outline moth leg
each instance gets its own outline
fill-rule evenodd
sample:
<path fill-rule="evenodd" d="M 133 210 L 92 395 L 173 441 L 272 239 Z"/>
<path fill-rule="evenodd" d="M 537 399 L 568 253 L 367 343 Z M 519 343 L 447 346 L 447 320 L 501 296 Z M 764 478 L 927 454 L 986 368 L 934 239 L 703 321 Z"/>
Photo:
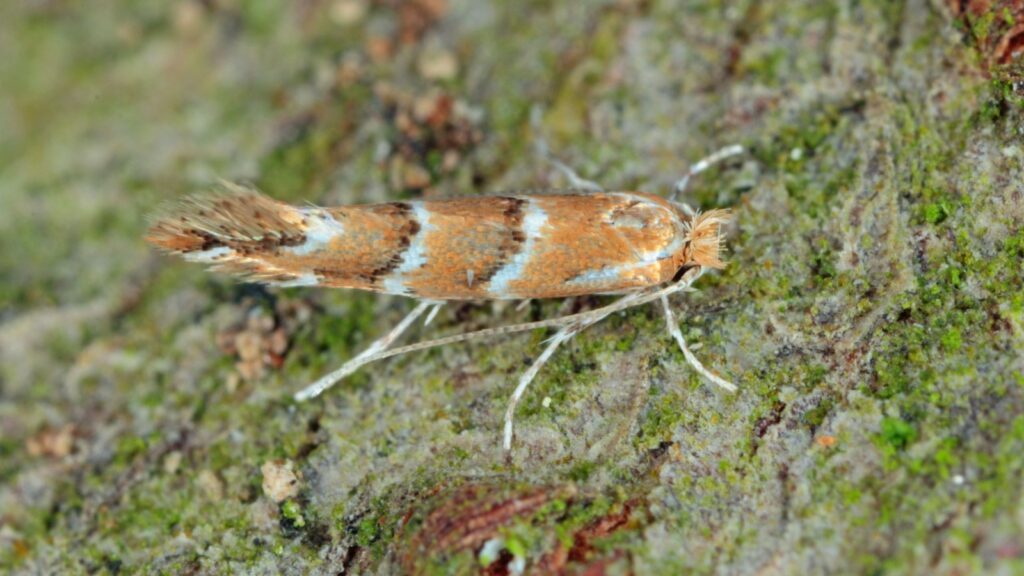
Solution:
<path fill-rule="evenodd" d="M 510 452 L 512 443 L 514 428 L 514 414 L 516 406 L 530 383 L 534 379 L 541 368 L 551 357 L 559 345 L 568 340 L 584 329 L 599 322 L 613 313 L 635 306 L 640 305 L 642 293 L 632 293 L 616 301 L 614 305 L 605 310 L 597 310 L 598 314 L 581 319 L 566 317 L 563 325 L 555 335 L 545 341 L 546 347 L 525 373 L 521 376 L 518 384 L 511 398 L 506 412 L 504 432 L 503 446 L 506 453 Z M 563 319 L 556 317 L 555 322 Z M 692 274 L 689 278 L 695 278 Z"/>
<path fill-rule="evenodd" d="M 536 154 L 543 160 L 559 170 L 568 180 L 572 188 L 597 192 L 603 192 L 604 188 L 595 182 L 582 178 L 570 167 L 556 158 L 551 152 L 540 125 L 542 111 L 540 106 L 534 106 L 531 110 L 530 121 L 534 134 L 534 146 Z"/>
<path fill-rule="evenodd" d="M 441 308 L 445 304 L 442 302 L 438 302 L 434 303 L 431 303 L 433 306 L 424 321 L 423 325 L 428 326 L 433 320 Z"/>
<path fill-rule="evenodd" d="M 713 383 L 731 392 L 735 392 L 737 388 L 735 385 L 722 378 L 705 368 L 688 347 L 683 336 L 670 306 L 667 296 L 663 295 L 660 297 L 665 317 L 668 331 L 679 345 L 689 365 L 699 374 Z"/>
<path fill-rule="evenodd" d="M 294 395 L 295 401 L 304 401 L 317 396 L 363 366 L 375 360 L 377 355 L 386 349 L 425 312 L 432 306 L 437 310 L 442 303 L 432 301 L 422 301 L 401 321 L 389 332 L 374 342 L 360 354 L 347 361 L 339 368 L 322 377 Z"/>
<path fill-rule="evenodd" d="M 685 175 L 674 184 L 674 191 L 669 200 L 677 201 L 677 197 L 684 192 L 691 178 L 705 171 L 714 165 L 726 159 L 744 152 L 744 148 L 739 145 L 731 145 L 720 149 L 691 165 L 689 169 Z M 696 212 L 685 203 L 680 203 L 691 216 Z"/>
<path fill-rule="evenodd" d="M 555 352 L 559 345 L 573 337 L 582 327 L 576 324 L 571 324 L 560 329 L 549 341 L 545 349 L 536 359 L 525 373 L 520 377 L 519 382 L 511 397 L 506 413 L 505 418 L 503 447 L 506 452 L 511 451 L 514 428 L 514 414 L 517 405 L 531 381 L 535 378 L 539 371 Z"/>

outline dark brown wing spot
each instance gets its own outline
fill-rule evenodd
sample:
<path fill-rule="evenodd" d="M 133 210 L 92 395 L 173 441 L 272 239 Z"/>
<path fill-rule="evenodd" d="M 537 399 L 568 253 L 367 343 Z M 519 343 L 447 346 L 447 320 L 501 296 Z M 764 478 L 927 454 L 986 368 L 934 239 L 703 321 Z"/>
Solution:
<path fill-rule="evenodd" d="M 412 211 L 412 207 L 409 203 L 403 202 L 393 202 L 391 203 L 381 204 L 373 207 L 372 210 L 378 214 L 388 217 L 407 217 Z"/>
<path fill-rule="evenodd" d="M 522 229 L 524 207 L 527 201 L 519 198 L 511 197 L 500 197 L 499 199 L 504 205 L 503 213 L 505 227 L 509 232 L 502 240 L 497 250 L 498 256 L 494 262 L 473 279 L 474 284 L 487 282 L 517 254 L 521 251 L 526 240 L 526 236 Z"/>
<path fill-rule="evenodd" d="M 421 230 L 421 225 L 413 213 L 411 204 L 400 202 L 381 205 L 377 210 L 379 213 L 399 218 L 404 217 L 405 219 L 399 230 L 398 246 L 384 263 L 380 265 L 363 277 L 366 281 L 376 286 L 381 278 L 391 273 L 401 265 L 412 240 Z"/>

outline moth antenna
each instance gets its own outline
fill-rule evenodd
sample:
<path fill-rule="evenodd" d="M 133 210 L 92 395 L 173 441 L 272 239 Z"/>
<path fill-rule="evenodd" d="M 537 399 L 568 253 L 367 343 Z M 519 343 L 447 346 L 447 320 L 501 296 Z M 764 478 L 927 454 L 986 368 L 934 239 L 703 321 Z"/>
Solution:
<path fill-rule="evenodd" d="M 729 158 L 744 153 L 744 148 L 740 145 L 733 144 L 720 149 L 693 164 L 682 178 L 675 183 L 673 193 L 669 200 L 676 201 L 678 196 L 684 192 L 691 178 L 710 168 L 715 164 Z"/>

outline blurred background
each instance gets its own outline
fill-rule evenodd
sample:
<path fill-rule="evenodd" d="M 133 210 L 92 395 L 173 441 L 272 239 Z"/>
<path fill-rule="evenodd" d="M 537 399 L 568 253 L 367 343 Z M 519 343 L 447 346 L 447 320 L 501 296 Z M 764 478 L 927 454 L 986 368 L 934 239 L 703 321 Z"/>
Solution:
<path fill-rule="evenodd" d="M 716 1 L 614 0 L 562 3 L 486 0 L 217 0 L 125 1 L 20 0 L 0 3 L 0 570 L 22 573 L 763 573 L 1018 573 L 1024 569 L 1024 270 L 1024 147 L 1022 143 L 1024 4 L 1014 1 Z M 539 351 L 545 332 L 452 347 L 372 365 L 316 401 L 295 405 L 290 394 L 362 349 L 410 309 L 407 300 L 341 291 L 267 289 L 234 281 L 156 253 L 142 242 L 150 215 L 165 203 L 226 180 L 251 183 L 276 199 L 327 205 L 566 186 L 564 179 L 533 152 L 539 138 L 577 172 L 610 188 L 665 193 L 691 163 L 725 144 L 743 144 L 749 152 L 697 178 L 685 199 L 696 207 L 734 207 L 738 220 L 728 231 L 729 267 L 675 301 L 683 330 L 704 363 L 741 386 L 736 396 L 710 388 L 687 367 L 654 309 L 636 309 L 593 327 L 555 355 L 520 406 L 516 448 L 510 460 L 500 450 L 501 419 L 513 381 Z M 420 337 L 539 319 L 600 305 L 601 297 L 514 307 L 483 303 L 449 306 Z"/>

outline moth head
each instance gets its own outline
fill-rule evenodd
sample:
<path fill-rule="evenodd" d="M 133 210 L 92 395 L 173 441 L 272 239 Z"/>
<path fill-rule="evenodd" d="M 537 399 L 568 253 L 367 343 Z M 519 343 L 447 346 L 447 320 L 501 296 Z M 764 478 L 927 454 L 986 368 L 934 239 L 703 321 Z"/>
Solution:
<path fill-rule="evenodd" d="M 723 250 L 721 227 L 732 219 L 729 211 L 724 209 L 717 209 L 693 215 L 686 227 L 685 267 L 697 265 L 704 267 L 720 269 L 725 265 L 721 257 Z"/>

